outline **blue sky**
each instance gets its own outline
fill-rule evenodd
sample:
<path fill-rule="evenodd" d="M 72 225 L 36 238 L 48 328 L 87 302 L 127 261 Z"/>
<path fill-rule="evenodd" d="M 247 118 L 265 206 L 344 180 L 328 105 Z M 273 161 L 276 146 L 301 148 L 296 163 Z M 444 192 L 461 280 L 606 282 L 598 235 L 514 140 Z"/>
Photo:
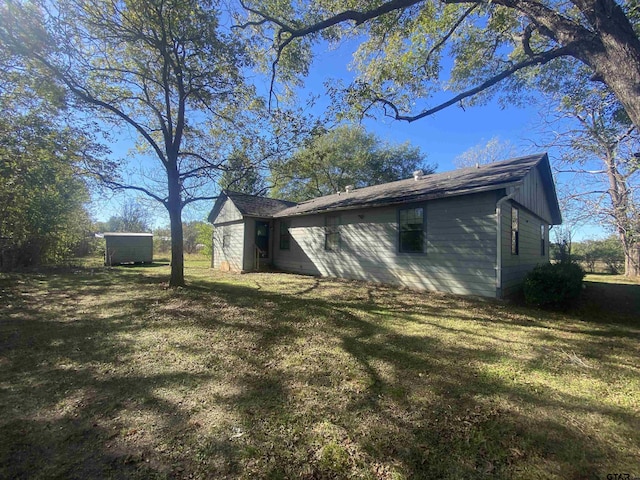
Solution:
<path fill-rule="evenodd" d="M 438 164 L 438 171 L 445 171 L 455 168 L 451 162 L 454 158 L 470 148 L 496 137 L 523 149 L 530 148 L 530 143 L 526 140 L 535 122 L 539 119 L 538 110 L 534 108 L 525 109 L 515 107 L 501 108 L 495 100 L 485 106 L 462 108 L 454 105 L 432 116 L 410 123 L 380 116 L 376 119 L 367 119 L 364 124 L 368 131 L 374 132 L 383 140 L 399 143 L 408 141 L 413 145 L 420 147 L 429 162 Z M 340 78 L 347 84 L 354 77 L 347 67 L 351 61 L 351 45 L 347 43 L 338 48 L 323 47 L 316 49 L 316 59 L 305 85 L 305 92 L 324 93 L 324 82 L 330 78 Z M 437 99 L 441 101 L 447 100 L 459 92 L 445 92 Z M 318 102 L 319 109 L 326 107 L 329 103 L 326 97 Z"/>
<path fill-rule="evenodd" d="M 502 108 L 495 100 L 484 106 L 461 108 L 456 106 L 450 107 L 434 115 L 411 123 L 394 121 L 388 118 L 367 119 L 364 123 L 365 129 L 376 134 L 381 140 L 396 143 L 408 142 L 419 147 L 426 156 L 427 163 L 436 163 L 440 172 L 454 169 L 453 160 L 459 155 L 471 148 L 483 144 L 496 137 L 517 147 L 518 155 L 541 151 L 531 145 L 536 136 L 536 126 L 540 123 L 539 108 L 534 105 L 524 108 L 512 107 Z M 330 102 L 324 93 L 324 82 L 329 78 L 342 78 L 347 84 L 353 74 L 346 68 L 351 59 L 348 48 L 331 49 L 323 47 L 316 50 L 317 57 L 301 92 L 301 99 L 312 93 L 321 95 L 312 111 L 319 117 Z M 122 196 L 117 196 L 110 199 L 102 198 L 93 204 L 94 218 L 103 221 L 119 212 Z M 204 220 L 213 202 L 201 202 L 183 212 L 185 220 Z M 607 233 L 599 226 L 585 225 L 577 231 L 576 239 L 602 237 Z M 130 135 L 123 134 L 118 143 L 111 146 L 114 153 L 122 155 L 132 146 Z M 155 212 L 154 227 L 168 225 L 168 219 L 159 205 Z M 261 90 L 267 88 L 268 79 L 264 79 L 265 84 L 257 86 Z M 555 152 L 551 151 L 549 156 L 553 162 Z"/>

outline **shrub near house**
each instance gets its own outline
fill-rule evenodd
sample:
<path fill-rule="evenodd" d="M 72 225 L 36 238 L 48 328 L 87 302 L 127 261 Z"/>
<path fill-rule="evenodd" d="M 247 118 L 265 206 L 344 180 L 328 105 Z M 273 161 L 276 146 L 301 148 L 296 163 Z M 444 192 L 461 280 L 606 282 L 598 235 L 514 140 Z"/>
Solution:
<path fill-rule="evenodd" d="M 582 288 L 582 281 L 585 275 L 584 271 L 577 263 L 559 263 L 555 264 L 542 264 L 537 266 L 527 275 L 523 286 L 525 299 L 529 304 L 547 307 L 566 307 L 576 300 L 580 295 Z"/>

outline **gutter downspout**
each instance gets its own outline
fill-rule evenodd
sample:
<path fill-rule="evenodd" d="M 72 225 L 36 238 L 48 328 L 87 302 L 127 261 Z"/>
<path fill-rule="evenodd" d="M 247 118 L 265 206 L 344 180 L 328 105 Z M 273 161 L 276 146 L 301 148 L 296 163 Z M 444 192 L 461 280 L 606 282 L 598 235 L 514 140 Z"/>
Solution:
<path fill-rule="evenodd" d="M 513 191 L 509 194 L 499 199 L 496 204 L 497 229 L 496 250 L 496 298 L 502 298 L 502 239 L 501 235 L 502 233 L 502 204 L 511 199 L 518 193 L 520 187 L 514 187 Z"/>

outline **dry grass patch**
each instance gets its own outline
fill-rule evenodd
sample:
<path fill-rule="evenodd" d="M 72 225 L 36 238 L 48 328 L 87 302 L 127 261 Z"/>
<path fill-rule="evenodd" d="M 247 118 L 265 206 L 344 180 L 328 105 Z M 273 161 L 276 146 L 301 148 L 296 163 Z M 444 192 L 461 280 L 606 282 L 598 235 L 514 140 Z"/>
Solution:
<path fill-rule="evenodd" d="M 363 283 L 270 273 L 240 275 L 212 273 L 203 261 L 187 268 L 189 288 L 170 291 L 163 286 L 169 267 L 74 270 L 0 277 L 0 439 L 0 477 L 69 478 L 527 478 L 599 478 L 615 472 L 640 476 L 640 373 L 638 365 L 640 326 L 634 312 L 598 310 L 589 302 L 572 313 L 557 314 L 490 301 L 416 292 Z"/>

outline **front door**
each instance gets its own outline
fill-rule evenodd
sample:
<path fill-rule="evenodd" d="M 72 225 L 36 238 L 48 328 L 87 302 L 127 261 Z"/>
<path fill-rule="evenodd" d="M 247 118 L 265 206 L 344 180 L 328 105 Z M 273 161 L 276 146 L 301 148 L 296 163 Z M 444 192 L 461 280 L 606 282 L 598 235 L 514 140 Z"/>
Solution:
<path fill-rule="evenodd" d="M 255 225 L 255 244 L 258 250 L 259 258 L 269 258 L 269 221 L 260 221 L 256 220 Z"/>

